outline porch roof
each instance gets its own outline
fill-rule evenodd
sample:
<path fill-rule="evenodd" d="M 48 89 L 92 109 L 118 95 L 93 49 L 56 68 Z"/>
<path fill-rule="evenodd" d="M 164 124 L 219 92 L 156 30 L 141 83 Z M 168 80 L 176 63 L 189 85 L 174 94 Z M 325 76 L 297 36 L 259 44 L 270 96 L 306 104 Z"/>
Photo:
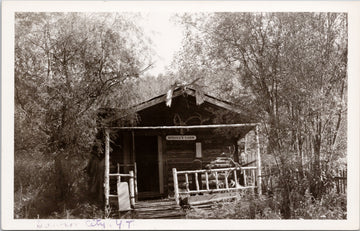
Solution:
<path fill-rule="evenodd" d="M 241 113 L 241 111 L 236 105 L 232 103 L 212 96 L 205 93 L 203 95 L 203 101 L 209 103 L 236 113 Z M 144 102 L 138 104 L 132 107 L 137 111 L 137 112 L 153 106 L 161 103 L 165 103 L 167 99 L 167 93 L 160 95 Z M 197 94 L 195 89 L 189 88 L 190 87 L 183 88 L 177 87 L 173 92 L 171 98 L 175 98 L 184 94 L 190 95 L 191 96 L 196 97 Z"/>

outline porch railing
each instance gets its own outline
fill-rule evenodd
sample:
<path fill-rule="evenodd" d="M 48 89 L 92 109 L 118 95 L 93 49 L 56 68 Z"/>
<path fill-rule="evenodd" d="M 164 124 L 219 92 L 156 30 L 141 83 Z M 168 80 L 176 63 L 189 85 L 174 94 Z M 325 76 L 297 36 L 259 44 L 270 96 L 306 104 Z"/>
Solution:
<path fill-rule="evenodd" d="M 257 167 L 253 166 L 247 167 L 237 167 L 214 169 L 193 170 L 183 171 L 177 171 L 176 168 L 171 169 L 173 173 L 174 189 L 174 196 L 177 204 L 179 204 L 180 195 L 189 195 L 201 193 L 228 192 L 240 190 L 245 189 L 252 189 L 256 188 L 256 173 Z M 196 189 L 190 189 L 189 176 L 191 176 L 193 181 L 195 182 Z M 181 185 L 179 185 L 179 177 L 185 178 L 185 182 Z M 242 186 L 239 182 L 240 176 L 242 179 Z M 199 187 L 204 185 L 205 182 L 205 189 L 201 189 L 204 187 Z M 237 176 L 239 172 L 241 175 Z"/>
<path fill-rule="evenodd" d="M 112 177 L 117 177 L 117 182 L 119 183 L 121 182 L 121 178 L 124 177 L 128 178 L 129 184 L 129 188 L 130 204 L 133 209 L 135 205 L 135 178 L 134 171 L 129 171 L 129 173 L 128 174 L 118 173 L 111 173 L 107 176 Z M 115 197 L 119 198 L 119 195 L 111 194 L 110 195 L 110 190 L 105 190 L 107 200 L 111 197 Z"/>

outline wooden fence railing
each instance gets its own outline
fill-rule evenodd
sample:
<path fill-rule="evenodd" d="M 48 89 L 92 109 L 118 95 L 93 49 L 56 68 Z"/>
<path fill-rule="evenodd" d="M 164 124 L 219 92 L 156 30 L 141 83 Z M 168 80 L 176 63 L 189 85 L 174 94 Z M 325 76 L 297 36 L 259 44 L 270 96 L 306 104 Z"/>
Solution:
<path fill-rule="evenodd" d="M 250 188 L 251 189 L 256 188 L 256 173 L 257 167 L 253 166 L 249 167 L 238 167 L 215 169 L 192 170 L 184 171 L 177 171 L 176 168 L 173 168 L 174 193 L 175 199 L 177 204 L 179 204 L 180 195 L 191 195 L 201 193 L 227 192 Z M 185 186 L 183 187 L 179 187 L 178 177 L 184 174 L 185 180 L 184 184 L 179 186 Z M 195 184 L 195 189 L 190 189 L 190 182 L 189 175 L 192 179 L 192 184 L 196 183 Z M 241 178 L 242 185 L 238 183 L 240 178 Z M 205 185 L 205 188 L 201 187 Z"/>
<path fill-rule="evenodd" d="M 346 193 L 347 189 L 347 171 L 345 170 L 338 170 L 338 176 L 334 178 L 336 190 L 337 193 Z"/>
<path fill-rule="evenodd" d="M 121 178 L 124 177 L 128 178 L 129 185 L 130 203 L 133 209 L 135 205 L 135 178 L 134 171 L 129 171 L 129 173 L 128 174 L 118 173 L 111 173 L 107 176 L 112 177 L 117 177 L 117 182 L 119 183 L 121 182 Z M 110 194 L 110 190 L 108 189 L 109 190 L 105 190 L 106 195 L 105 195 L 107 200 L 111 197 L 116 197 L 118 198 L 122 195 L 116 194 L 118 195 L 112 194 Z M 119 206 L 120 208 L 120 205 Z"/>

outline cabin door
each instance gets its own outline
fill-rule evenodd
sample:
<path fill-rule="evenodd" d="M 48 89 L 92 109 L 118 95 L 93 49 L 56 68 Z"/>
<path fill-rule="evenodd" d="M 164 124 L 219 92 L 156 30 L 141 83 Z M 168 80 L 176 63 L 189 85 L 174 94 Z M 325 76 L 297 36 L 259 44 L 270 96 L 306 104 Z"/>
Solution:
<path fill-rule="evenodd" d="M 137 182 L 139 197 L 152 197 L 160 194 L 159 185 L 159 171 L 158 140 L 158 136 L 135 136 L 135 148 L 137 168 Z"/>

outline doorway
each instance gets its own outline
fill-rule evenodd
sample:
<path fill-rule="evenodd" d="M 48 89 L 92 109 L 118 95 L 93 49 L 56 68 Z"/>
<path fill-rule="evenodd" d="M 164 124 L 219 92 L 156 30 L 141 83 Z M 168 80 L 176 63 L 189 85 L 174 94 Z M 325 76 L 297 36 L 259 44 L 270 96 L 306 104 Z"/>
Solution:
<path fill-rule="evenodd" d="M 159 179 L 158 144 L 158 140 L 157 136 L 135 136 L 135 148 L 137 168 L 137 185 L 139 194 L 139 198 L 142 199 L 159 196 L 160 195 L 159 186 Z"/>

